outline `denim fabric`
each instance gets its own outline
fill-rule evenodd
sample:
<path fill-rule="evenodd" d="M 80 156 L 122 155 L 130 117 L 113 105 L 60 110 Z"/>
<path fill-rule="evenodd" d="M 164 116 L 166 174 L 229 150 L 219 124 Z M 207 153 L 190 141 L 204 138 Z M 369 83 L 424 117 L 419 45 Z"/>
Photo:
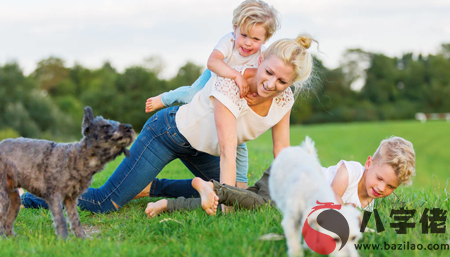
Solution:
<path fill-rule="evenodd" d="M 248 182 L 248 176 L 247 178 L 248 170 L 248 152 L 247 147 L 245 143 L 237 146 L 236 165 L 236 181 L 239 182 Z"/>
<path fill-rule="evenodd" d="M 161 97 L 161 101 L 164 106 L 170 106 L 176 103 L 185 104 L 190 102 L 196 93 L 200 91 L 206 84 L 211 77 L 211 72 L 207 68 L 200 77 L 190 86 L 183 86 L 171 91 L 163 93 Z"/>
<path fill-rule="evenodd" d="M 145 188 L 150 182 L 155 181 L 152 190 L 154 194 L 177 197 L 181 196 L 186 197 L 199 196 L 192 187 L 189 180 L 172 180 L 170 184 L 158 182 L 155 178 L 162 169 L 171 161 L 178 158 L 186 165 L 193 174 L 206 180 L 212 179 L 220 180 L 220 158 L 195 150 L 178 130 L 176 126 L 175 116 L 179 106 L 161 110 L 150 118 L 145 125 L 130 150 L 130 157 L 124 159 L 107 181 L 99 188 L 89 188 L 87 192 L 80 196 L 78 205 L 81 209 L 95 212 L 104 213 L 117 210 L 113 202 L 121 208 Z M 28 193 L 22 196 L 22 204 L 28 208 L 44 207 L 43 201 Z"/>
<path fill-rule="evenodd" d="M 211 77 L 211 72 L 207 68 L 200 77 L 190 86 L 184 86 L 168 92 L 163 93 L 161 97 L 161 101 L 164 106 L 170 106 L 175 103 L 179 103 L 183 104 L 191 102 L 194 95 L 202 89 Z M 247 173 L 248 175 L 248 152 L 245 143 L 238 146 L 237 151 L 236 166 L 236 170 L 237 174 L 236 181 L 241 182 L 248 182 Z"/>
<path fill-rule="evenodd" d="M 28 193 L 24 193 L 21 197 L 22 205 L 23 205 L 27 208 L 43 208 L 48 209 L 48 205 L 43 199 L 33 195 L 27 192 Z"/>

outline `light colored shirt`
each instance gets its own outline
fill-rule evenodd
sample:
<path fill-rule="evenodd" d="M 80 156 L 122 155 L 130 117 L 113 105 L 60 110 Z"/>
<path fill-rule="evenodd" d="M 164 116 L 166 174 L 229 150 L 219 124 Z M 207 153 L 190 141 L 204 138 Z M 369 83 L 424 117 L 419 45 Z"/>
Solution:
<path fill-rule="evenodd" d="M 190 103 L 180 107 L 176 116 L 176 121 L 177 127 L 181 134 L 188 140 L 192 147 L 200 151 L 208 153 L 215 156 L 220 156 L 220 149 L 214 115 L 214 108 L 213 99 L 215 98 L 231 111 L 236 119 L 237 145 L 256 138 L 277 124 L 289 111 L 293 107 L 294 99 L 291 89 L 288 88 L 277 96 L 273 98 L 271 106 L 267 116 L 263 117 L 255 113 L 247 104 L 246 100 L 240 97 L 240 91 L 234 80 L 218 76 L 212 72 L 212 77 L 201 91 L 196 94 Z M 247 66 L 232 67 L 243 74 Z"/>
<path fill-rule="evenodd" d="M 322 171 L 326 181 L 331 185 L 333 181 L 337 171 L 341 166 L 341 165 L 345 165 L 347 169 L 349 177 L 348 186 L 342 197 L 342 201 L 345 203 L 351 203 L 356 204 L 357 207 L 362 209 L 371 210 L 373 209 L 375 199 L 372 200 L 366 207 L 367 208 L 363 208 L 359 198 L 358 191 L 358 184 L 362 177 L 365 170 L 364 166 L 358 162 L 341 160 L 337 165 L 326 168 L 322 167 Z"/>

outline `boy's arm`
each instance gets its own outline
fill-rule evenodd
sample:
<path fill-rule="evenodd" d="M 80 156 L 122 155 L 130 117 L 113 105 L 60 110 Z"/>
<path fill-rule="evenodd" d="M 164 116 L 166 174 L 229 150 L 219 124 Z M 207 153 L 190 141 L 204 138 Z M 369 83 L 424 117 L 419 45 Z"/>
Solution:
<path fill-rule="evenodd" d="M 346 164 L 343 164 L 337 169 L 336 174 L 331 184 L 331 186 L 335 194 L 337 202 L 340 204 L 343 204 L 342 197 L 346 190 L 348 186 L 349 182 L 349 176 L 348 171 L 345 165 Z"/>
<path fill-rule="evenodd" d="M 207 64 L 207 68 L 211 71 L 215 73 L 219 76 L 229 78 L 234 80 L 240 89 L 241 93 L 241 98 L 248 93 L 248 87 L 247 82 L 241 73 L 240 73 L 229 66 L 224 62 L 224 56 L 220 50 L 214 49 L 209 58 Z"/>

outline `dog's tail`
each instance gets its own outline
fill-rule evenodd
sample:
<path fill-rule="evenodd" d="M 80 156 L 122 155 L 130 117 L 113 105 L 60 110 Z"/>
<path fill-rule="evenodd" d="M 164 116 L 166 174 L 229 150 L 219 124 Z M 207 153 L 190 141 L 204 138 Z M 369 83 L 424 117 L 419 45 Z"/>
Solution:
<path fill-rule="evenodd" d="M 315 144 L 313 140 L 308 136 L 306 136 L 305 139 L 300 146 L 300 147 L 304 149 L 307 153 L 316 157 L 318 157 L 317 152 L 317 150 L 315 148 Z"/>
<path fill-rule="evenodd" d="M 317 159 L 317 164 L 318 166 L 316 167 L 319 174 L 323 175 L 322 167 L 320 164 L 318 157 L 317 151 L 315 147 L 315 142 L 308 136 L 306 136 L 305 139 L 300 146 L 305 152 L 315 159 Z"/>

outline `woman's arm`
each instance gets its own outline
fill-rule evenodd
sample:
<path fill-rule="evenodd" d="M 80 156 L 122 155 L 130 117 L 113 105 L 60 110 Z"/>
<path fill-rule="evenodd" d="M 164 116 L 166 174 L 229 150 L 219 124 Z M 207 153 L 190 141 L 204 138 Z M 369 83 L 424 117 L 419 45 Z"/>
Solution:
<path fill-rule="evenodd" d="M 281 150 L 285 148 L 290 146 L 290 134 L 289 125 L 290 115 L 291 111 L 289 111 L 276 125 L 272 127 L 273 150 L 274 157 L 275 159 Z"/>
<path fill-rule="evenodd" d="M 236 156 L 237 142 L 236 119 L 232 112 L 224 105 L 218 100 L 214 97 L 214 113 L 215 121 L 220 149 L 220 182 L 231 186 L 235 186 L 236 180 Z"/>

